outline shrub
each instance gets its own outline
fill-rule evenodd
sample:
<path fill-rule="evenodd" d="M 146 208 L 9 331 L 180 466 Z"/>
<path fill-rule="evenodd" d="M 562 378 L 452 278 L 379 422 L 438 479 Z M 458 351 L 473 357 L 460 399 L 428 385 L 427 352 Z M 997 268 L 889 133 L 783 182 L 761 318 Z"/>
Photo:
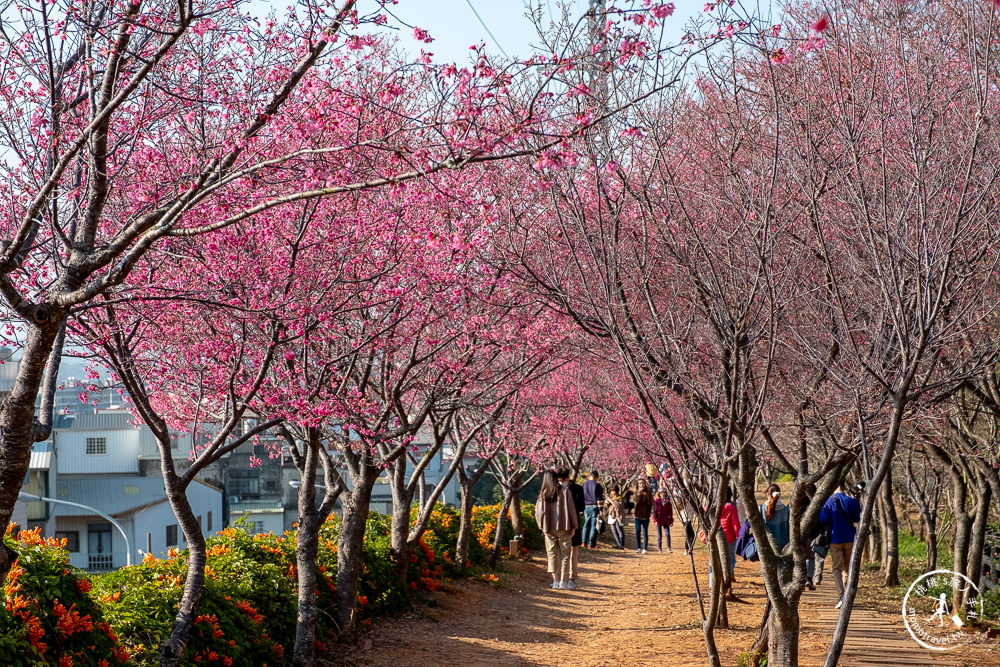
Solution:
<path fill-rule="evenodd" d="M 238 524 L 208 539 L 205 585 L 191 637 L 184 655 L 184 663 L 217 662 L 224 665 L 265 664 L 286 664 L 287 648 L 282 642 L 294 637 L 296 613 L 296 593 L 294 564 L 294 547 L 285 536 L 251 535 Z M 165 560 L 147 556 L 141 565 L 123 569 L 99 577 L 95 589 L 113 627 L 132 649 L 135 665 L 157 665 L 159 647 L 170 634 L 185 579 L 187 552 L 171 552 Z"/>
<path fill-rule="evenodd" d="M 26 665 L 97 665 L 104 666 L 128 664 L 128 653 L 118 642 L 117 636 L 106 621 L 102 608 L 90 594 L 92 583 L 85 573 L 69 564 L 69 555 L 63 550 L 66 542 L 40 538 L 40 530 L 22 531 L 14 538 L 8 530 L 3 542 L 18 555 L 4 583 L 4 607 L 0 612 L 0 653 L 11 667 Z"/>
<path fill-rule="evenodd" d="M 159 663 L 159 649 L 171 632 L 185 581 L 189 553 L 171 550 L 163 560 L 148 555 L 141 564 L 88 579 L 86 573 L 71 567 L 63 544 L 40 538 L 37 530 L 4 539 L 19 557 L 5 584 L 5 608 L 0 614 L 0 656 L 16 656 L 4 665 L 153 665 Z M 205 584 L 194 627 L 181 663 L 186 665 L 216 663 L 223 665 L 289 664 L 297 614 L 296 533 L 252 535 L 241 521 L 208 539 Z M 391 517 L 372 511 L 367 522 L 357 597 L 362 621 L 409 607 L 411 593 L 438 589 L 452 560 L 459 526 L 458 511 L 439 505 L 433 510 L 429 527 L 412 554 L 406 585 L 400 582 L 390 548 Z M 317 648 L 322 654 L 335 631 L 338 519 L 330 516 L 319 532 Z M 493 538 L 498 505 L 474 508 L 470 562 L 483 565 Z M 542 542 L 533 518 L 533 507 L 524 505 L 527 545 L 532 548 Z"/>

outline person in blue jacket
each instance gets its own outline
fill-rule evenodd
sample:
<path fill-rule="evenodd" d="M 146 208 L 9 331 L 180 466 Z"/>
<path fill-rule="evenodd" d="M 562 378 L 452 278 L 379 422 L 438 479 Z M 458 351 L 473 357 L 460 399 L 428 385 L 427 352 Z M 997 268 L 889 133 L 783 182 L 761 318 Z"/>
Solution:
<path fill-rule="evenodd" d="M 783 550 L 789 541 L 789 523 L 790 509 L 780 501 L 781 492 L 777 484 L 772 484 L 766 489 L 767 502 L 759 506 L 759 511 L 765 520 L 766 531 L 773 537 L 779 553 Z"/>
<path fill-rule="evenodd" d="M 850 560 L 852 548 L 856 533 L 855 526 L 860 520 L 861 510 L 860 503 L 854 498 L 845 493 L 843 483 L 841 483 L 834 494 L 825 503 L 820 514 L 820 524 L 831 527 L 831 542 L 829 552 L 832 558 L 832 567 L 838 598 L 836 609 L 841 607 L 844 588 L 843 577 L 845 569 Z"/>

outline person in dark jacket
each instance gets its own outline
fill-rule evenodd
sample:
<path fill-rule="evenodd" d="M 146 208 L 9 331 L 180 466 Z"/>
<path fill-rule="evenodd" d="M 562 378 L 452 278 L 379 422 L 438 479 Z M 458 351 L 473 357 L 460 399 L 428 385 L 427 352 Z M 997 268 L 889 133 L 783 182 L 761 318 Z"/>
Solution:
<path fill-rule="evenodd" d="M 654 501 L 652 517 L 654 524 L 656 527 L 658 551 L 662 553 L 663 549 L 663 533 L 666 532 L 666 544 L 668 553 L 672 553 L 671 544 L 670 528 L 674 521 L 672 504 L 666 488 L 661 487 L 657 492 Z"/>
<path fill-rule="evenodd" d="M 591 472 L 588 480 L 584 482 L 582 486 L 584 501 L 582 537 L 584 546 L 591 549 L 596 548 L 598 532 L 597 522 L 604 505 L 605 498 L 604 489 L 599 480 L 599 474 L 596 470 Z"/>
<path fill-rule="evenodd" d="M 653 506 L 653 498 L 648 485 L 645 479 L 639 478 L 637 485 L 637 490 L 635 496 L 635 503 L 634 514 L 636 538 L 637 544 L 636 553 L 647 554 L 648 538 L 648 528 Z"/>
<path fill-rule="evenodd" d="M 825 526 L 829 526 L 831 531 L 831 541 L 829 552 L 832 558 L 832 566 L 834 581 L 839 599 L 835 607 L 839 609 L 842 604 L 842 598 L 844 587 L 843 579 L 844 571 L 850 560 L 855 533 L 855 524 L 860 521 L 861 510 L 860 503 L 854 498 L 845 493 L 843 484 L 839 484 L 836 493 L 831 496 L 824 505 L 820 514 L 820 523 Z"/>
<path fill-rule="evenodd" d="M 570 478 L 570 471 L 566 468 L 560 468 L 556 473 L 560 483 L 567 487 L 572 498 L 574 506 L 578 516 L 578 523 L 571 540 L 570 579 L 574 587 L 578 572 L 579 549 L 582 543 L 582 514 L 584 510 L 584 496 L 582 487 Z"/>

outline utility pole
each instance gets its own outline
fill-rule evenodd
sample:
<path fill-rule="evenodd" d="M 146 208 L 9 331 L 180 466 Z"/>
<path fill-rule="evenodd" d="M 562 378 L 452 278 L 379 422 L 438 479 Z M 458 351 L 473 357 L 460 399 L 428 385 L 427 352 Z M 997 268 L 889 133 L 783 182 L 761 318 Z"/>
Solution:
<path fill-rule="evenodd" d="M 606 70 L 609 57 L 605 36 L 607 15 L 606 0 L 589 0 L 588 19 L 591 53 L 589 59 L 589 86 L 594 104 L 595 115 L 600 116 L 606 113 L 608 105 L 608 95 Z M 605 152 L 610 145 L 606 135 L 606 121 L 602 121 L 592 136 L 594 161 L 597 168 L 601 170 L 606 162 Z"/>

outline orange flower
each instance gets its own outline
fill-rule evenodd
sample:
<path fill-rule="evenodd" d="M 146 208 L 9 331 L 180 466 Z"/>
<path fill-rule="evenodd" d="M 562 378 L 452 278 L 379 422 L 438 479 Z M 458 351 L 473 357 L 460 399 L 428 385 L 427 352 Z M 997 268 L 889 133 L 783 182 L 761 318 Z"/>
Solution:
<path fill-rule="evenodd" d="M 64 614 L 60 616 L 57 611 L 58 620 L 57 620 L 57 631 L 64 636 L 69 636 L 77 632 L 83 631 L 90 632 L 94 628 L 89 614 L 82 616 L 74 608 L 73 604 L 67 612 L 63 607 Z"/>
<path fill-rule="evenodd" d="M 64 655 L 59 658 L 58 667 L 72 667 L 73 663 L 72 657 Z"/>
<path fill-rule="evenodd" d="M 87 594 L 92 588 L 92 582 L 86 579 L 81 579 L 76 582 L 76 586 L 78 590 L 82 593 Z"/>

